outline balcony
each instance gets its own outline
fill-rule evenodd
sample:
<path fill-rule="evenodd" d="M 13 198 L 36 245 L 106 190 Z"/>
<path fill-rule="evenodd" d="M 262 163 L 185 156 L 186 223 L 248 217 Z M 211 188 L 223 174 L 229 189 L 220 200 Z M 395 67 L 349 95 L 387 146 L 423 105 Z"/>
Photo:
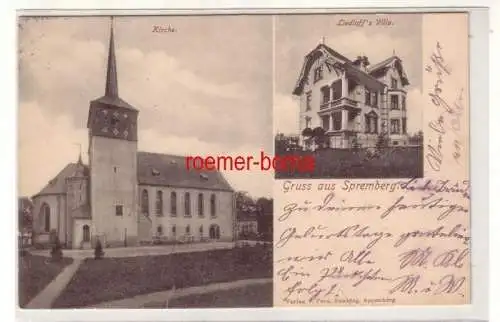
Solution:
<path fill-rule="evenodd" d="M 361 108 L 360 103 L 352 99 L 352 98 L 343 97 L 338 99 L 337 99 L 327 102 L 321 104 L 320 106 L 320 110 L 321 112 L 326 111 L 345 109 L 350 110 L 360 110 Z"/>

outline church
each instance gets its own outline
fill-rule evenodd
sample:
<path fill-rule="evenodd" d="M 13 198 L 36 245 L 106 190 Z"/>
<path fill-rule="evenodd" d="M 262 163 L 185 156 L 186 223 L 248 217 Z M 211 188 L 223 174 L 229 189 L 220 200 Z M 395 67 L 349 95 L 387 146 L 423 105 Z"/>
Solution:
<path fill-rule="evenodd" d="M 302 69 L 293 92 L 300 100 L 299 122 L 300 130 L 300 145 L 308 149 L 314 148 L 313 130 L 317 128 L 323 129 L 327 139 L 326 143 L 330 148 L 347 149 L 355 147 L 361 147 L 372 148 L 376 146 L 379 135 L 384 134 L 388 139 L 388 146 L 401 146 L 408 145 L 407 121 L 407 106 L 406 102 L 407 90 L 410 83 L 404 69 L 402 60 L 394 52 L 391 57 L 372 65 L 367 56 L 359 56 L 353 60 L 346 57 L 322 42 L 305 56 Z"/>
<path fill-rule="evenodd" d="M 32 198 L 34 206 L 33 213 L 34 242 L 38 244 L 49 244 L 51 235 L 56 234 L 63 245 L 69 248 L 83 249 L 93 247 L 96 240 L 100 240 L 104 247 L 120 247 L 151 243 L 225 241 L 235 240 L 236 218 L 234 190 L 220 172 L 188 170 L 185 165 L 185 157 L 181 156 L 138 151 L 138 141 L 139 111 L 121 98 L 118 93 L 117 69 L 113 29 L 111 24 L 105 90 L 104 96 L 90 101 L 87 124 L 89 140 L 88 152 L 89 164 L 84 164 L 80 155 L 76 162 L 69 163 Z"/>

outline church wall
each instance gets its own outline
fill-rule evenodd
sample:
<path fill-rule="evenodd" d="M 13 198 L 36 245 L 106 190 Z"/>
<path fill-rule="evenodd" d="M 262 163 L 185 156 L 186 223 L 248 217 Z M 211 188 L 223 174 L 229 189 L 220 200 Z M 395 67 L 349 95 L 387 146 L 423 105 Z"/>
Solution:
<path fill-rule="evenodd" d="M 90 169 L 91 213 L 94 225 L 92 235 L 101 238 L 104 246 L 123 246 L 125 242 L 125 236 L 129 239 L 129 244 L 137 239 L 137 202 L 137 142 L 93 136 L 91 140 L 90 156 Z M 117 215 L 118 206 L 122 206 L 122 215 Z"/>
<path fill-rule="evenodd" d="M 50 231 L 55 230 L 58 234 L 59 238 L 62 243 L 67 243 L 66 235 L 67 231 L 65 226 L 66 218 L 66 196 L 62 194 L 56 195 L 44 195 L 33 198 L 34 210 L 33 209 L 34 219 L 33 227 L 35 234 L 35 242 L 43 244 L 50 242 Z M 50 212 L 50 227 L 49 231 L 45 231 L 45 223 L 44 212 L 42 208 L 44 204 L 48 205 Z"/>
<path fill-rule="evenodd" d="M 169 187 L 148 186 L 140 185 L 138 194 L 142 193 L 143 189 L 147 189 L 149 198 L 149 210 L 151 221 L 151 230 L 152 234 L 151 238 L 158 235 L 158 227 L 161 226 L 161 235 L 162 239 L 171 241 L 176 240 L 187 240 L 198 241 L 209 238 L 209 230 L 211 225 L 218 225 L 220 230 L 220 241 L 232 241 L 234 238 L 234 225 L 233 196 L 232 192 L 203 189 L 175 188 Z M 156 209 L 156 201 L 157 191 L 162 191 L 163 201 L 163 215 L 158 216 Z M 177 195 L 177 215 L 172 217 L 171 210 L 171 191 L 175 191 Z M 216 216 L 212 218 L 210 211 L 210 197 L 212 193 L 216 195 Z M 191 216 L 185 216 L 185 192 L 190 193 L 190 200 Z M 203 194 L 204 202 L 203 204 L 204 214 L 201 218 L 198 212 L 198 196 L 199 192 Z M 185 231 L 189 225 L 189 234 Z M 200 227 L 203 227 L 203 232 L 200 234 Z M 175 225 L 175 234 L 172 232 Z"/>

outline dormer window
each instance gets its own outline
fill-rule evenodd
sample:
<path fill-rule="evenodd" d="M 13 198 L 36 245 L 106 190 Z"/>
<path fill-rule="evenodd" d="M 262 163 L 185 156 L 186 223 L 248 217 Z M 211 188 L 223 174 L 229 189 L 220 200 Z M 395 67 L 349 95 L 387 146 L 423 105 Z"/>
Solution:
<path fill-rule="evenodd" d="M 322 79 L 323 79 L 323 70 L 322 66 L 317 67 L 314 71 L 314 82 L 316 82 Z"/>
<path fill-rule="evenodd" d="M 152 170 L 151 168 L 151 172 L 153 176 L 159 176 L 160 174 L 159 170 L 153 168 Z"/>
<path fill-rule="evenodd" d="M 393 77 L 391 77 L 391 88 L 393 89 L 397 89 L 398 85 L 397 79 Z"/>
<path fill-rule="evenodd" d="M 204 180 L 208 180 L 208 176 L 204 173 L 201 173 L 200 176 L 200 178 Z"/>

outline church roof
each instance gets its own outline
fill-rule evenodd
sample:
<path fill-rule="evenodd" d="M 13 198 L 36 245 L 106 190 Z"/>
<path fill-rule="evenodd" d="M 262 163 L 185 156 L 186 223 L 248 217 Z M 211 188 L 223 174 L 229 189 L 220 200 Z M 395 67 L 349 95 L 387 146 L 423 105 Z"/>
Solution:
<path fill-rule="evenodd" d="M 206 171 L 188 170 L 186 167 L 186 161 L 184 156 L 145 152 L 138 152 L 138 180 L 140 185 L 151 185 L 193 188 L 217 190 L 230 191 L 234 191 L 230 185 L 219 171 Z"/>
<path fill-rule="evenodd" d="M 143 185 L 168 186 L 182 188 L 192 188 L 216 190 L 229 191 L 234 191 L 230 185 L 219 171 L 205 171 L 189 170 L 186 168 L 184 156 L 145 152 L 138 152 L 137 157 L 138 167 L 137 172 L 138 184 Z M 62 194 L 66 194 L 66 180 L 69 178 L 79 176 L 83 166 L 83 172 L 86 177 L 89 170 L 87 165 L 80 165 L 77 163 L 69 163 L 66 167 L 61 170 L 41 191 L 34 196 Z"/>
<path fill-rule="evenodd" d="M 78 176 L 82 173 L 81 169 L 83 168 L 83 173 L 86 177 L 88 174 L 88 167 L 85 165 L 77 163 L 70 163 L 60 171 L 54 178 L 50 180 L 47 184 L 40 192 L 33 196 L 34 198 L 38 196 L 45 195 L 66 194 L 66 179 L 71 177 Z"/>

